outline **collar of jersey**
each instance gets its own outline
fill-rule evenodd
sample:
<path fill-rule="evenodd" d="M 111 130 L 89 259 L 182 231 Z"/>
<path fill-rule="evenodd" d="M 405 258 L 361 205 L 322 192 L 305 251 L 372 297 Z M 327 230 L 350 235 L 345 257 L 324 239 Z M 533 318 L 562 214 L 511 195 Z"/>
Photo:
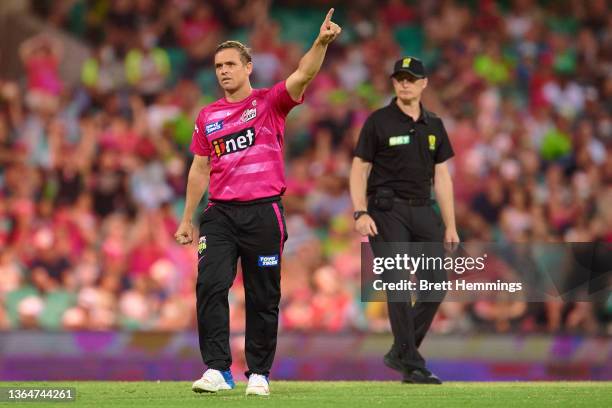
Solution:
<path fill-rule="evenodd" d="M 255 95 L 255 89 L 253 88 L 251 88 L 251 92 L 247 97 L 242 100 L 233 102 L 228 100 L 224 95 L 223 97 L 223 101 L 227 104 L 241 104 L 247 101 Z"/>
<path fill-rule="evenodd" d="M 410 122 L 415 122 L 411 117 L 407 115 L 398 107 L 396 103 L 397 97 L 394 97 L 389 105 L 389 106 L 403 118 L 403 121 Z M 428 123 L 429 113 L 424 107 L 422 103 L 419 103 L 420 107 L 420 116 L 416 122 L 422 122 L 426 124 Z"/>

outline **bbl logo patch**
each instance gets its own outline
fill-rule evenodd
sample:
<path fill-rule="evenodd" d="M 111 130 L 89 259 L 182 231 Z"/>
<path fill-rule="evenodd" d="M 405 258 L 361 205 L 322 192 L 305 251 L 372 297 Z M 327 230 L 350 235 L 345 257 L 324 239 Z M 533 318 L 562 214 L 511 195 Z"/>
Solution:
<path fill-rule="evenodd" d="M 207 236 L 204 236 L 200 237 L 198 245 L 198 254 L 200 254 L 207 248 L 206 237 Z"/>
<path fill-rule="evenodd" d="M 259 256 L 258 261 L 258 266 L 261 267 L 268 267 L 277 266 L 279 262 L 279 256 L 280 255 L 276 254 L 275 255 L 263 256 Z"/>
<path fill-rule="evenodd" d="M 402 68 L 408 68 L 410 64 L 411 60 L 411 58 L 404 58 L 402 62 Z"/>
<path fill-rule="evenodd" d="M 435 150 L 436 138 L 436 136 L 432 134 L 431 133 L 428 137 L 429 146 L 429 150 Z"/>

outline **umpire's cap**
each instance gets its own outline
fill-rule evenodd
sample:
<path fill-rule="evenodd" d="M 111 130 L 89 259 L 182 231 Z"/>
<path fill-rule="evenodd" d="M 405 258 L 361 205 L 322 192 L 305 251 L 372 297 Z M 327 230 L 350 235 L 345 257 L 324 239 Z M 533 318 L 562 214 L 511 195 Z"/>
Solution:
<path fill-rule="evenodd" d="M 417 78 L 422 78 L 426 77 L 426 72 L 422 61 L 416 58 L 412 57 L 404 57 L 395 62 L 392 77 L 399 73 L 404 72 L 408 73 L 412 75 Z"/>

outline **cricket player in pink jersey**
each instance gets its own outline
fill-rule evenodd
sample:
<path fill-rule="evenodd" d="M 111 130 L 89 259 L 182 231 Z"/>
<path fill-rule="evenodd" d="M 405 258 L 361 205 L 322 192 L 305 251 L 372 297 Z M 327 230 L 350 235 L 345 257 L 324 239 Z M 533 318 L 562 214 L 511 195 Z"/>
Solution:
<path fill-rule="evenodd" d="M 194 158 L 188 177 L 184 216 L 174 238 L 181 244 L 190 244 L 194 239 L 193 213 L 208 186 L 210 203 L 202 217 L 198 245 L 197 311 L 200 348 L 203 360 L 208 368 L 192 388 L 196 392 L 213 392 L 232 389 L 235 385 L 230 369 L 232 361 L 229 342 L 229 318 L 228 293 L 236 274 L 237 261 L 240 256 L 244 282 L 246 311 L 245 351 L 248 367 L 246 395 L 269 395 L 269 373 L 276 349 L 280 291 L 280 276 L 282 252 L 287 235 L 280 198 L 285 188 L 283 151 L 285 118 L 291 109 L 302 102 L 305 90 L 320 69 L 328 46 L 341 32 L 341 28 L 330 20 L 334 10 L 330 9 L 311 48 L 302 58 L 297 69 L 285 80 L 267 89 L 252 89 L 249 80 L 253 67 L 248 48 L 236 41 L 226 41 L 218 46 L 214 58 L 217 78 L 226 96 L 204 108 L 197 117 L 191 145 Z"/>

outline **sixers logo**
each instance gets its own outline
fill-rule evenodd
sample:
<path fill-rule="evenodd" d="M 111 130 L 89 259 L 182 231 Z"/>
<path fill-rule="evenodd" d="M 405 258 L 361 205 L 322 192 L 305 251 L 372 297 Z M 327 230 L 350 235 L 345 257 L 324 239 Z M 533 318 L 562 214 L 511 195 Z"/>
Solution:
<path fill-rule="evenodd" d="M 240 121 L 240 122 L 245 123 L 253 119 L 257 116 L 257 112 L 256 108 L 252 108 L 244 111 L 241 116 Z"/>
<path fill-rule="evenodd" d="M 239 151 L 244 150 L 253 145 L 255 141 L 255 130 L 253 126 L 228 135 L 220 137 L 212 141 L 212 144 L 215 154 L 219 157 Z"/>

